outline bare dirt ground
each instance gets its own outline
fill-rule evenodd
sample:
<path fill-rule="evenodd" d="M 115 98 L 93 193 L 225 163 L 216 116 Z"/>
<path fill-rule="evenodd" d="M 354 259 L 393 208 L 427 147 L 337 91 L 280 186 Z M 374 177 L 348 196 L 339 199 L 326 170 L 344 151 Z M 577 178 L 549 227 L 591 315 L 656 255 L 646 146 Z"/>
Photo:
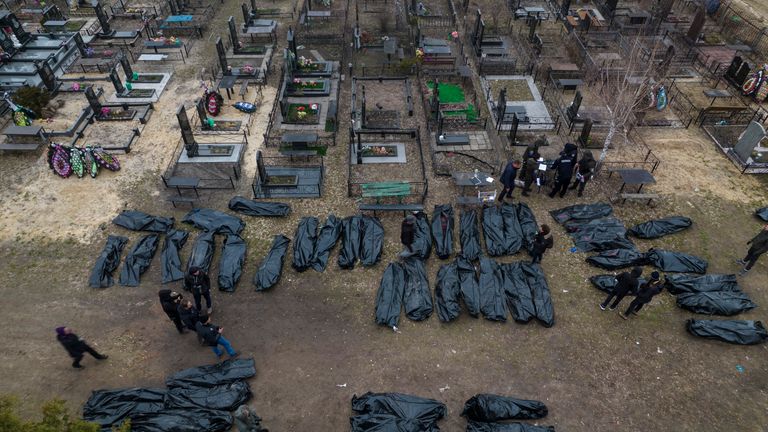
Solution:
<path fill-rule="evenodd" d="M 447 432 L 464 431 L 465 421 L 458 416 L 464 401 L 477 392 L 499 393 L 545 401 L 551 414 L 541 422 L 565 431 L 763 431 L 768 421 L 768 346 L 732 346 L 690 337 L 684 330 L 685 320 L 695 316 L 674 306 L 674 298 L 665 292 L 628 323 L 596 306 L 604 296 L 588 284 L 587 277 L 603 272 L 585 264 L 585 254 L 569 252 L 572 244 L 560 227 L 555 227 L 555 248 L 545 256 L 543 266 L 549 282 L 556 314 L 556 326 L 500 324 L 462 315 L 457 322 L 441 325 L 436 316 L 417 324 L 402 318 L 399 334 L 373 324 L 374 297 L 382 271 L 399 250 L 399 215 L 382 216 L 386 232 L 383 262 L 370 269 L 339 270 L 335 250 L 326 273 L 295 273 L 288 255 L 281 282 L 268 293 L 255 293 L 250 282 L 275 233 L 292 235 L 300 216 L 353 215 L 354 201 L 346 197 L 347 134 L 341 132 L 338 146 L 328 151 L 323 199 L 291 201 L 294 213 L 280 221 L 245 217 L 248 257 L 237 293 L 214 292 L 214 318 L 243 356 L 255 358 L 258 374 L 252 381 L 253 404 L 267 427 L 276 431 L 348 431 L 349 398 L 366 391 L 399 391 L 439 399 L 448 405 L 448 417 L 439 424 Z M 41 401 L 54 397 L 65 398 L 77 410 L 94 389 L 161 385 L 165 376 L 179 369 L 214 362 L 213 353 L 197 344 L 193 335 L 178 335 L 159 307 L 156 292 L 161 288 L 158 256 L 137 288 L 113 287 L 98 291 L 87 287 L 88 275 L 108 233 L 140 237 L 108 223 L 122 208 L 181 218 L 187 210 L 171 208 L 159 177 L 180 138 L 173 113 L 180 102 L 190 108 L 201 92 L 197 63 L 213 57 L 212 43 L 199 40 L 186 67 L 179 67 L 130 155 L 121 156 L 122 171 L 101 173 L 96 179 L 60 179 L 50 172 L 42 154 L 0 156 L 0 295 L 3 299 L 5 349 L 0 354 L 0 383 L 4 393 L 19 395 L 25 413 L 32 416 Z M 690 231 L 654 241 L 636 241 L 641 250 L 652 246 L 697 254 L 709 260 L 711 274 L 738 271 L 733 261 L 747 249 L 745 243 L 761 226 L 750 213 L 767 202 L 764 183 L 739 173 L 702 134 L 694 130 L 642 130 L 643 136 L 662 161 L 652 190 L 664 196 L 657 207 L 630 204 L 614 206 L 618 217 L 628 226 L 652 218 L 682 213 L 696 222 Z M 246 177 L 235 191 L 204 192 L 201 205 L 222 210 L 235 193 L 250 197 L 250 181 L 276 89 L 269 86 L 254 121 L 243 168 Z M 111 357 L 102 364 L 86 358 L 84 371 L 74 371 L 54 336 L 54 327 L 68 325 Z M 614 181 L 590 184 L 584 198 L 551 199 L 539 193 L 527 200 L 541 223 L 554 224 L 547 211 L 567 205 L 605 200 L 618 186 Z M 740 284 L 760 307 L 737 319 L 764 319 L 768 263 L 764 258 Z M 448 179 L 429 176 L 428 208 L 451 200 L 458 192 Z M 237 12 L 240 3 L 228 0 L 217 14 L 212 29 Z M 441 261 L 433 257 L 426 264 L 432 286 Z M 349 118 L 348 102 L 340 104 L 340 118 Z M 343 84 L 342 101 L 349 101 L 349 79 Z M 221 239 L 211 274 L 216 275 Z"/>

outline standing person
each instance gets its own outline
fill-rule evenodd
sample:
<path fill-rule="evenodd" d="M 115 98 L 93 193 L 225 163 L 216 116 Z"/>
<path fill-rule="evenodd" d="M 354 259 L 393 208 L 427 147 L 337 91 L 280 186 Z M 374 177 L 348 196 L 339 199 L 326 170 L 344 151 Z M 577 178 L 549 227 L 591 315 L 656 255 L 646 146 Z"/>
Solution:
<path fill-rule="evenodd" d="M 158 292 L 161 305 L 163 310 L 171 321 L 174 323 L 179 333 L 184 333 L 184 327 L 182 324 L 179 314 L 178 307 L 180 304 L 182 297 L 180 293 L 167 289 L 163 289 Z"/>
<path fill-rule="evenodd" d="M 202 314 L 196 326 L 196 330 L 199 338 L 205 345 L 210 346 L 219 359 L 223 354 L 218 345 L 222 345 L 231 359 L 239 355 L 233 348 L 228 340 L 222 336 L 223 328 L 212 324 L 209 316 Z"/>
<path fill-rule="evenodd" d="M 57 336 L 57 340 L 62 344 L 69 354 L 74 360 L 72 364 L 73 368 L 79 369 L 84 368 L 80 363 L 86 352 L 90 354 L 98 360 L 104 360 L 108 358 L 108 356 L 99 353 L 91 347 L 82 339 L 72 332 L 70 328 L 66 327 L 57 327 L 56 329 Z"/>
<path fill-rule="evenodd" d="M 199 320 L 199 311 L 193 305 L 192 301 L 188 300 L 183 300 L 178 306 L 177 310 L 181 321 L 186 328 L 192 331 L 196 331 L 196 325 Z"/>
<path fill-rule="evenodd" d="M 404 250 L 398 255 L 402 258 L 406 258 L 411 256 L 415 254 L 412 245 L 415 239 L 416 219 L 414 215 L 409 214 L 403 221 L 401 225 L 401 242 L 404 246 Z"/>
<path fill-rule="evenodd" d="M 515 179 L 517 176 L 517 172 L 520 167 L 520 161 L 516 160 L 508 162 L 501 176 L 500 181 L 502 183 L 503 189 L 498 198 L 499 203 L 504 201 L 505 195 L 512 199 L 512 193 L 515 188 Z"/>
<path fill-rule="evenodd" d="M 587 182 L 593 178 L 596 162 L 591 152 L 592 151 L 585 151 L 582 157 L 575 166 L 576 178 L 569 190 L 572 190 L 578 188 L 577 196 L 581 198 Z"/>
<path fill-rule="evenodd" d="M 553 247 L 553 240 L 552 236 L 547 237 L 550 232 L 550 228 L 547 224 L 542 224 L 539 231 L 535 236 L 532 248 L 531 254 L 532 258 L 531 263 L 534 264 L 541 263 L 542 256 L 546 250 Z"/>
<path fill-rule="evenodd" d="M 563 198 L 567 192 L 567 189 L 573 175 L 575 165 L 576 153 L 574 150 L 569 151 L 570 147 L 566 143 L 566 150 L 560 153 L 560 157 L 556 159 L 552 167 L 552 169 L 556 171 L 556 176 L 553 188 L 549 195 L 550 198 L 554 198 L 555 194 L 559 193 L 560 198 Z M 568 143 L 574 148 L 573 144 Z"/>
<path fill-rule="evenodd" d="M 522 171 L 521 176 L 525 173 L 528 167 L 529 159 L 533 158 L 534 160 L 538 159 L 539 155 L 539 150 L 541 146 L 547 146 L 547 140 L 545 135 L 541 135 L 540 137 L 536 139 L 533 143 L 528 145 L 525 150 L 523 154 L 522 161 Z"/>
<path fill-rule="evenodd" d="M 188 291 L 192 292 L 195 303 L 195 307 L 199 310 L 201 310 L 201 296 L 205 298 L 207 309 L 207 314 L 212 314 L 212 303 L 210 295 L 210 280 L 207 274 L 201 269 L 197 267 L 191 267 L 187 276 L 185 276 L 184 283 L 184 288 Z"/>
<path fill-rule="evenodd" d="M 524 183 L 523 189 L 521 195 L 527 197 L 531 191 L 531 184 L 535 181 L 536 173 L 538 169 L 540 155 L 537 151 L 527 158 L 523 164 L 521 171 L 521 176 Z"/>
<path fill-rule="evenodd" d="M 601 310 L 605 310 L 611 300 L 615 298 L 609 309 L 614 310 L 626 295 L 636 290 L 639 282 L 639 278 L 642 274 L 642 267 L 634 267 L 631 272 L 624 272 L 617 276 L 617 281 L 618 283 L 600 306 Z"/>
<path fill-rule="evenodd" d="M 626 311 L 623 313 L 618 313 L 622 318 L 626 320 L 630 313 L 636 315 L 637 315 L 644 305 L 650 302 L 655 295 L 659 294 L 662 290 L 663 286 L 660 280 L 660 276 L 659 272 L 655 271 L 651 273 L 650 280 L 645 283 L 641 286 L 635 299 L 630 304 Z"/>
<path fill-rule="evenodd" d="M 739 264 L 744 265 L 743 269 L 738 273 L 741 276 L 745 275 L 754 265 L 760 256 L 761 255 L 768 251 L 768 224 L 764 226 L 762 231 L 749 241 L 746 243 L 751 245 L 750 249 L 749 249 L 745 258 L 741 260 L 735 260 Z"/>

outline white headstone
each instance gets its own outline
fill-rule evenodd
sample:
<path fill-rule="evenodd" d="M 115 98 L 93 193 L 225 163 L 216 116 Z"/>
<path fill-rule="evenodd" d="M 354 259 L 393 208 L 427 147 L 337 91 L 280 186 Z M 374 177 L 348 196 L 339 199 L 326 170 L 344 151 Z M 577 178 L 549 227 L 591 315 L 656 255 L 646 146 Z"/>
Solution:
<path fill-rule="evenodd" d="M 742 161 L 747 161 L 750 157 L 753 150 L 766 136 L 766 132 L 762 125 L 753 121 L 750 124 L 741 135 L 738 140 L 733 149 L 734 152 L 739 156 Z"/>

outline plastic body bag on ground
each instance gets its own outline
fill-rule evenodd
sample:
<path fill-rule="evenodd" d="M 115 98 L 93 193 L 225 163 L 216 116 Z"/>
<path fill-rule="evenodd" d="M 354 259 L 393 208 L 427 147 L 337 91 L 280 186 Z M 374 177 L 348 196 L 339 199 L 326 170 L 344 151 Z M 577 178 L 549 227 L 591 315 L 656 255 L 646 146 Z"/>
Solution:
<path fill-rule="evenodd" d="M 230 210 L 250 216 L 261 217 L 283 217 L 290 214 L 291 208 L 289 204 L 274 202 L 265 202 L 250 200 L 240 196 L 235 196 L 229 201 L 228 206 Z"/>
<path fill-rule="evenodd" d="M 83 416 L 85 420 L 99 424 L 103 428 L 110 431 L 111 425 L 121 423 L 123 419 L 128 418 L 137 413 L 150 413 L 162 411 L 165 407 L 165 401 L 166 389 L 125 388 L 127 389 L 99 390 L 93 391 L 83 408 Z"/>
<path fill-rule="evenodd" d="M 454 215 L 452 207 L 448 204 L 436 205 L 432 216 L 431 227 L 431 231 L 435 246 L 436 255 L 441 259 L 447 259 L 453 253 L 453 239 Z"/>
<path fill-rule="evenodd" d="M 381 414 L 364 414 L 350 417 L 351 432 L 439 432 L 438 426 L 425 426 L 415 420 L 403 419 L 393 415 Z"/>
<path fill-rule="evenodd" d="M 512 255 L 520 251 L 523 245 L 523 234 L 518 217 L 517 206 L 505 203 L 501 207 L 501 212 L 504 225 L 504 240 L 505 254 Z"/>
<path fill-rule="evenodd" d="M 447 414 L 446 406 L 439 401 L 400 393 L 373 393 L 369 392 L 359 397 L 353 395 L 352 402 L 352 410 L 360 414 L 393 416 L 403 420 L 410 420 L 418 423 L 421 429 L 412 429 L 416 431 L 427 431 L 438 430 L 435 423 Z M 360 429 L 365 430 L 377 431 L 380 429 Z"/>
<path fill-rule="evenodd" d="M 517 253 L 523 245 L 523 234 L 518 215 L 517 206 L 505 203 L 501 207 L 493 206 L 483 208 L 483 231 L 486 242 L 486 249 L 489 256 L 494 256 L 511 255 Z"/>
<path fill-rule="evenodd" d="M 550 214 L 557 223 L 564 224 L 569 221 L 576 220 L 590 220 L 597 219 L 609 216 L 612 214 L 612 208 L 609 204 L 601 203 L 595 203 L 597 204 L 575 205 L 551 211 Z"/>
<path fill-rule="evenodd" d="M 157 249 L 160 237 L 156 234 L 151 234 L 142 237 L 132 248 L 127 255 L 119 277 L 119 284 L 125 286 L 139 286 L 140 282 L 140 277 L 146 270 L 149 266 Z"/>
<path fill-rule="evenodd" d="M 105 245 L 95 263 L 89 278 L 89 286 L 93 288 L 104 288 L 112 286 L 114 282 L 112 274 L 116 269 L 120 261 L 120 256 L 123 249 L 129 240 L 125 237 L 109 235 L 107 239 Z"/>
<path fill-rule="evenodd" d="M 415 257 L 411 257 L 404 260 L 402 265 L 405 277 L 405 286 L 403 300 L 406 316 L 413 321 L 421 321 L 429 318 L 433 311 L 433 304 L 429 285 L 423 261 Z"/>
<path fill-rule="evenodd" d="M 460 232 L 461 254 L 464 257 L 470 260 L 476 260 L 482 252 L 479 238 L 480 238 L 477 219 L 477 212 L 474 210 L 470 210 L 466 211 L 462 211 L 460 217 Z"/>
<path fill-rule="evenodd" d="M 293 259 L 292 266 L 297 272 L 302 272 L 310 268 L 317 239 L 318 219 L 314 217 L 303 217 L 300 221 L 295 232 L 293 247 Z"/>
<path fill-rule="evenodd" d="M 705 338 L 714 339 L 733 344 L 746 345 L 751 345 L 763 343 L 768 339 L 768 333 L 763 325 L 760 321 L 736 320 L 701 320 L 689 319 L 686 324 L 687 331 L 696 336 Z"/>
<path fill-rule="evenodd" d="M 246 225 L 242 220 L 236 217 L 220 211 L 204 208 L 196 208 L 187 213 L 182 220 L 182 222 L 191 224 L 200 229 L 209 232 L 220 234 L 235 234 L 239 235 Z"/>
<path fill-rule="evenodd" d="M 180 253 L 188 238 L 189 234 L 187 231 L 179 230 L 170 230 L 166 234 L 161 252 L 161 272 L 163 284 L 183 279 L 185 275 L 182 269 Z"/>
<path fill-rule="evenodd" d="M 586 259 L 588 263 L 594 266 L 608 270 L 614 270 L 636 266 L 641 266 L 647 264 L 646 254 L 635 250 L 625 249 L 617 249 L 600 252 L 598 255 L 591 256 Z"/>
<path fill-rule="evenodd" d="M 755 211 L 755 216 L 764 221 L 768 222 L 768 207 L 762 207 L 764 208 L 760 208 Z"/>
<path fill-rule="evenodd" d="M 498 264 L 494 261 L 485 257 L 480 257 L 480 268 L 478 282 L 480 297 L 481 311 L 484 317 L 489 320 L 505 322 L 507 314 L 503 290 L 504 278 L 502 271 Z"/>
<path fill-rule="evenodd" d="M 366 267 L 372 266 L 379 262 L 381 258 L 384 238 L 384 229 L 378 218 L 366 216 L 362 216 L 362 232 L 359 258 L 362 265 Z"/>
<path fill-rule="evenodd" d="M 449 322 L 457 318 L 461 312 L 460 300 L 461 294 L 461 286 L 458 277 L 457 265 L 454 261 L 453 263 L 442 265 L 438 271 L 437 276 L 437 284 L 435 290 L 438 318 L 443 322 Z"/>
<path fill-rule="evenodd" d="M 166 384 L 169 388 L 178 387 L 192 388 L 193 387 L 214 387 L 219 385 L 232 383 L 241 380 L 247 379 L 256 375 L 254 359 L 250 359 L 230 359 L 219 363 L 185 369 L 175 373 L 166 378 Z"/>
<path fill-rule="evenodd" d="M 590 277 L 590 281 L 593 286 L 602 291 L 606 293 L 612 293 L 615 289 L 618 284 L 617 276 L 610 274 L 605 274 L 601 275 L 595 275 Z M 648 281 L 643 278 L 639 278 L 638 287 L 646 283 Z M 626 294 L 629 296 L 633 296 L 637 295 L 637 289 L 635 289 Z"/>
<path fill-rule="evenodd" d="M 552 327 L 554 323 L 554 308 L 552 304 L 550 292 L 545 276 L 539 265 L 526 262 L 520 261 L 501 265 L 504 276 L 504 290 L 507 305 L 515 321 L 524 323 L 535 317 L 546 327 Z"/>
<path fill-rule="evenodd" d="M 113 224 L 135 231 L 147 231 L 159 233 L 164 233 L 173 228 L 174 222 L 174 218 L 161 217 L 150 215 L 140 211 L 128 210 L 122 212 L 112 220 Z"/>
<path fill-rule="evenodd" d="M 535 237 L 539 231 L 539 226 L 531 209 L 524 203 L 519 203 L 517 206 L 518 219 L 523 237 L 523 247 L 530 253 L 532 249 Z"/>
<path fill-rule="evenodd" d="M 732 316 L 752 309 L 757 307 L 744 292 L 719 291 L 714 292 L 686 293 L 677 296 L 676 304 L 680 307 L 695 313 L 713 315 Z"/>
<path fill-rule="evenodd" d="M 175 387 L 168 390 L 165 397 L 166 405 L 181 408 L 188 408 L 192 409 L 199 408 L 213 410 L 234 411 L 236 408 L 245 403 L 251 398 L 251 390 L 249 384 L 245 381 L 237 381 L 232 383 L 219 385 L 212 387 L 195 387 L 191 388 Z"/>
<path fill-rule="evenodd" d="M 171 408 L 155 413 L 140 413 L 131 417 L 131 432 L 226 432 L 231 429 L 232 421 L 231 415 L 225 411 L 221 411 L 198 409 L 193 410 L 188 408 Z"/>
<path fill-rule="evenodd" d="M 692 225 L 692 220 L 689 218 L 681 216 L 672 216 L 670 217 L 649 221 L 637 225 L 629 229 L 628 233 L 636 237 L 646 239 L 652 239 L 659 238 L 664 236 L 682 231 L 688 228 Z"/>
<path fill-rule="evenodd" d="M 430 230 L 430 226 L 426 214 L 422 212 L 418 212 L 414 215 L 416 219 L 413 242 L 411 246 L 415 256 L 425 260 L 430 256 L 432 248 L 432 236 Z"/>
<path fill-rule="evenodd" d="M 253 283 L 256 287 L 256 291 L 264 291 L 269 289 L 277 283 L 281 275 L 285 256 L 290 241 L 285 235 L 276 235 L 269 251 L 264 259 L 261 263 L 254 277 Z"/>
<path fill-rule="evenodd" d="M 488 423 L 469 421 L 467 425 L 466 432 L 553 432 L 555 431 L 554 427 L 548 426 L 539 426 L 522 423 Z"/>
<path fill-rule="evenodd" d="M 336 218 L 332 213 L 326 219 L 325 224 L 321 227 L 312 256 L 311 263 L 311 267 L 318 272 L 323 272 L 327 266 L 328 259 L 331 251 L 335 246 L 339 239 L 341 232 L 341 221 Z"/>
<path fill-rule="evenodd" d="M 187 264 L 187 273 L 191 267 L 197 267 L 201 269 L 206 273 L 209 272 L 215 248 L 214 234 L 210 232 L 201 232 L 196 238 L 193 244 Z"/>
<path fill-rule="evenodd" d="M 626 237 L 627 232 L 622 222 L 614 217 L 605 217 L 607 218 L 596 219 L 588 221 L 571 221 L 566 223 L 565 227 L 573 241 L 575 246 L 581 251 L 585 252 L 594 251 L 604 251 L 616 249 L 628 249 L 632 250 L 636 249 L 635 245 Z"/>
<path fill-rule="evenodd" d="M 217 279 L 219 290 L 229 292 L 233 292 L 242 274 L 242 270 L 246 255 L 246 242 L 238 235 L 230 235 L 226 236 L 222 250 L 219 263 L 219 271 Z"/>
<path fill-rule="evenodd" d="M 480 290 L 474 266 L 468 259 L 458 256 L 455 261 L 457 266 L 457 271 L 460 285 L 461 295 L 468 312 L 473 317 L 478 317 L 481 310 L 481 301 Z"/>
<path fill-rule="evenodd" d="M 697 292 L 728 291 L 741 291 L 738 285 L 736 274 L 710 274 L 702 275 L 680 274 L 665 274 L 665 286 L 670 293 L 674 295 Z"/>
<path fill-rule="evenodd" d="M 646 258 L 650 264 L 662 271 L 667 272 L 694 273 L 705 274 L 708 265 L 707 261 L 699 257 L 683 253 L 667 251 L 655 249 L 650 249 L 646 254 Z"/>
<path fill-rule="evenodd" d="M 391 328 L 396 327 L 399 322 L 400 313 L 402 306 L 405 289 L 405 278 L 403 266 L 398 263 L 390 263 L 384 271 L 376 297 L 375 318 L 377 324 L 384 325 Z"/>
<path fill-rule="evenodd" d="M 491 394 L 478 394 L 466 401 L 461 415 L 470 420 L 485 422 L 494 422 L 502 420 L 527 419 L 539 419 L 544 417 L 548 414 L 548 410 L 545 404 L 539 401 L 518 399 L 514 398 Z"/>
<path fill-rule="evenodd" d="M 361 231 L 362 218 L 358 216 L 345 217 L 342 221 L 342 241 L 337 261 L 340 268 L 345 269 L 353 269 L 360 253 L 360 247 L 362 234 Z"/>

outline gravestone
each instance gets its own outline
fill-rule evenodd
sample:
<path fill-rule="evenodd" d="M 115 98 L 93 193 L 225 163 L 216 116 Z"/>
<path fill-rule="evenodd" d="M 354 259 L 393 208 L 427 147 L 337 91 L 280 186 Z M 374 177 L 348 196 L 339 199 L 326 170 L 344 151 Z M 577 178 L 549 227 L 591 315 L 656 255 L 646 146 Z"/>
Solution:
<path fill-rule="evenodd" d="M 291 72 L 290 73 L 289 77 L 293 77 L 293 72 L 297 70 L 296 59 L 295 55 L 290 50 L 286 48 L 284 51 L 284 57 L 286 70 Z"/>
<path fill-rule="evenodd" d="M 231 75 L 231 71 L 228 70 L 227 65 L 228 67 L 226 56 L 226 52 L 224 49 L 223 44 L 219 36 L 216 41 L 216 49 L 223 75 Z"/>
<path fill-rule="evenodd" d="M 97 3 L 94 8 L 95 13 L 100 24 L 102 30 L 100 34 L 105 35 L 110 35 L 114 33 L 110 26 L 108 18 L 105 13 L 100 3 Z"/>
<path fill-rule="evenodd" d="M 112 68 L 110 72 L 109 77 L 114 87 L 117 94 L 120 95 L 124 94 L 126 90 L 119 78 L 119 77 L 117 73 L 116 68 Z"/>
<path fill-rule="evenodd" d="M 443 134 L 444 118 L 441 112 L 438 109 L 437 116 L 437 133 L 438 137 L 442 136 Z"/>
<path fill-rule="evenodd" d="M 751 156 L 753 150 L 766 136 L 766 132 L 762 125 L 756 122 L 752 121 L 742 134 L 733 148 L 733 151 L 739 156 L 741 160 L 746 162 Z"/>
<path fill-rule="evenodd" d="M 591 129 L 594 122 L 590 119 L 586 119 L 578 139 L 579 142 L 582 147 L 587 147 L 591 133 Z"/>
<path fill-rule="evenodd" d="M 571 0 L 563 0 L 561 9 L 560 11 L 561 17 L 565 18 L 569 15 L 570 11 Z"/>
<path fill-rule="evenodd" d="M 700 35 L 704 26 L 706 18 L 705 13 L 703 9 L 699 9 L 696 14 L 690 27 L 686 35 L 687 39 L 693 43 L 697 42 Z"/>
<path fill-rule="evenodd" d="M 614 16 L 613 15 L 616 9 L 618 2 L 618 0 L 607 0 L 605 4 L 607 10 L 610 16 Z"/>
<path fill-rule="evenodd" d="M 54 92 L 57 86 L 56 83 L 56 78 L 48 62 L 42 62 L 42 65 L 38 65 L 38 72 L 41 79 L 43 83 L 49 92 Z"/>
<path fill-rule="evenodd" d="M 497 120 L 498 118 L 497 126 L 497 130 L 501 130 L 501 126 L 503 122 L 506 111 L 506 92 L 507 92 L 506 88 L 502 88 L 500 91 L 498 100 L 497 105 Z"/>
<path fill-rule="evenodd" d="M 259 149 L 256 156 L 257 170 L 258 177 L 261 183 L 266 183 L 268 178 L 266 170 L 264 165 L 262 153 Z"/>
<path fill-rule="evenodd" d="M 726 79 L 733 81 L 735 81 L 736 76 L 743 62 L 742 58 L 739 56 L 735 56 L 732 61 L 727 70 L 725 74 Z"/>
<path fill-rule="evenodd" d="M 365 129 L 366 123 L 366 119 L 367 115 L 366 110 L 366 97 L 365 86 L 362 86 L 361 110 L 361 127 Z"/>
<path fill-rule="evenodd" d="M 740 88 L 743 85 L 751 71 L 751 67 L 745 60 L 741 65 L 740 69 L 738 71 L 734 80 L 734 84 Z"/>
<path fill-rule="evenodd" d="M 205 102 L 204 97 L 198 100 L 195 106 L 199 117 L 202 129 L 205 129 L 207 126 L 207 117 L 208 119 L 207 112 L 205 106 Z"/>
<path fill-rule="evenodd" d="M 171 12 L 171 15 L 178 15 L 179 13 L 179 11 L 176 2 L 173 0 L 168 0 L 168 4 L 170 8 Z"/>
<path fill-rule="evenodd" d="M 566 112 L 570 121 L 572 121 L 577 118 L 581 103 L 583 99 L 581 92 L 577 90 L 573 101 L 569 107 L 567 108 Z"/>
<path fill-rule="evenodd" d="M 176 115 L 180 128 L 186 151 L 188 157 L 192 158 L 198 156 L 198 145 L 194 137 L 191 126 L 184 107 L 182 103 L 177 110 Z"/>
<path fill-rule="evenodd" d="M 529 31 L 528 38 L 529 42 L 533 42 L 534 40 L 536 28 L 539 22 L 539 20 L 535 17 L 529 17 L 527 21 L 528 21 Z"/>
<path fill-rule="evenodd" d="M 435 114 L 435 118 L 437 118 L 437 116 L 440 110 L 439 93 L 439 82 L 436 78 L 434 81 L 434 85 L 433 96 L 431 102 L 431 108 L 432 110 Z"/>
<path fill-rule="evenodd" d="M 250 17 L 251 17 L 250 13 L 245 3 L 244 3 L 242 4 L 241 5 L 241 10 L 243 15 L 245 27 L 249 27 L 248 26 L 251 21 Z"/>
<path fill-rule="evenodd" d="M 133 78 L 133 71 L 129 61 L 125 55 L 121 55 L 119 60 L 124 73 L 126 77 L 126 80 L 130 82 Z"/>
<path fill-rule="evenodd" d="M 13 42 L 11 38 L 7 37 L 5 33 L 0 31 L 0 47 L 2 47 L 3 51 L 9 54 L 13 54 L 16 51 L 13 45 Z"/>
<path fill-rule="evenodd" d="M 43 11 L 43 22 L 51 20 L 63 20 L 65 19 L 59 9 L 56 5 L 52 5 L 44 8 Z"/>
<path fill-rule="evenodd" d="M 294 59 L 298 58 L 297 50 L 297 46 L 294 33 L 289 25 L 289 28 L 287 34 L 288 49 L 293 53 Z"/>
<path fill-rule="evenodd" d="M 234 17 L 230 16 L 227 22 L 229 31 L 230 40 L 233 47 L 233 52 L 237 52 L 239 49 L 239 40 L 236 28 L 234 21 Z"/>
<path fill-rule="evenodd" d="M 518 131 L 519 123 L 519 118 L 518 118 L 516 113 L 513 113 L 512 118 L 512 122 L 510 128 L 509 134 L 510 144 L 514 146 L 517 142 L 516 136 Z"/>
<path fill-rule="evenodd" d="M 656 21 L 656 26 L 657 26 L 664 22 L 670 13 L 675 2 L 675 0 L 661 0 L 656 11 L 655 19 Z"/>
<path fill-rule="evenodd" d="M 5 17 L 11 27 L 13 33 L 17 38 L 22 45 L 32 38 L 31 37 L 30 33 L 24 30 L 23 26 L 14 14 L 10 14 Z"/>
<path fill-rule="evenodd" d="M 78 32 L 79 33 L 75 33 L 73 38 L 75 42 L 77 48 L 80 53 L 80 55 L 84 57 L 86 55 L 86 51 L 87 47 L 82 38 L 82 35 Z"/>
<path fill-rule="evenodd" d="M 254 13 L 258 12 L 257 11 L 257 7 L 256 0 L 250 0 L 251 8 Z"/>
<path fill-rule="evenodd" d="M 88 86 L 85 90 L 85 95 L 91 108 L 95 115 L 99 115 L 101 112 L 102 106 L 97 95 L 95 93 L 92 86 Z"/>

